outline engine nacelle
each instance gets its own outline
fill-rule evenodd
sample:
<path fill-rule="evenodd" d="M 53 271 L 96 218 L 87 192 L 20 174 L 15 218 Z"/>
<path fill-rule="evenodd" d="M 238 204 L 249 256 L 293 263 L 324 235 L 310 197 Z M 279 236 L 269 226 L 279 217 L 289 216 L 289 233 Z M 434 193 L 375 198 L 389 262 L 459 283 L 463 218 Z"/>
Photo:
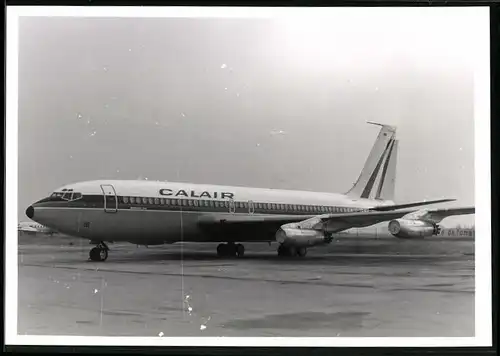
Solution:
<path fill-rule="evenodd" d="M 285 227 L 283 226 L 277 231 L 276 236 L 276 241 L 286 246 L 303 247 L 309 247 L 324 244 L 329 244 L 332 240 L 328 235 L 321 231 L 310 229 L 303 229 L 295 227 Z"/>
<path fill-rule="evenodd" d="M 435 235 L 439 235 L 441 230 L 438 225 L 430 222 L 419 220 L 396 219 L 389 222 L 388 227 L 390 233 L 394 236 L 401 238 L 411 239 L 414 238 L 423 238 Z"/>

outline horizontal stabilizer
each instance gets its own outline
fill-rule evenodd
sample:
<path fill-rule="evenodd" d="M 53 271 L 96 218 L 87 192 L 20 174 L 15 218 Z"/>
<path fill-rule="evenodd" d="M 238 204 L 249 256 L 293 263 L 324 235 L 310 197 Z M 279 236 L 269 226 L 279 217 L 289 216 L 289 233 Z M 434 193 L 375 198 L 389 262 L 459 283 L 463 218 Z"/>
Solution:
<path fill-rule="evenodd" d="M 391 211 L 401 209 L 414 207 L 427 205 L 439 203 L 455 201 L 457 199 L 442 199 L 438 200 L 426 201 L 403 204 L 389 205 L 376 207 L 369 209 L 372 211 Z"/>

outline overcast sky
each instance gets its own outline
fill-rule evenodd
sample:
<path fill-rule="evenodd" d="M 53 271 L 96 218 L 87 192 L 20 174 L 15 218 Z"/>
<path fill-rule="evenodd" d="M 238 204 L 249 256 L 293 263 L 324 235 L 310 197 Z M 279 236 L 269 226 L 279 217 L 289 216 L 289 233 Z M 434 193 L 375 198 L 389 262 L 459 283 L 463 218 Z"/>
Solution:
<path fill-rule="evenodd" d="M 48 195 L 57 187 L 71 182 L 95 179 L 147 179 L 333 192 L 346 192 L 357 178 L 379 129 L 364 122 L 375 121 L 397 125 L 400 140 L 397 171 L 396 200 L 400 202 L 447 197 L 458 198 L 456 205 L 474 205 L 474 132 L 473 71 L 470 49 L 474 39 L 460 17 L 437 17 L 383 20 L 371 18 L 371 25 L 360 27 L 359 18 L 285 20 L 259 19 L 20 18 L 19 40 L 19 220 L 26 220 L 24 210 L 32 202 Z M 463 222 L 472 223 L 474 218 L 465 218 Z"/>

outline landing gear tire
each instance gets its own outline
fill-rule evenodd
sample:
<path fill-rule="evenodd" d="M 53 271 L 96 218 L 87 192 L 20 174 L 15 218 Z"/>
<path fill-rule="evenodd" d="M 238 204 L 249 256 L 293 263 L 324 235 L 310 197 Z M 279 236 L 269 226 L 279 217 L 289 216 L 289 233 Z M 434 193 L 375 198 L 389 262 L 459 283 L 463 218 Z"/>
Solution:
<path fill-rule="evenodd" d="M 300 257 L 302 257 L 306 256 L 307 252 L 307 248 L 305 247 L 301 247 L 297 249 L 297 255 Z"/>
<path fill-rule="evenodd" d="M 304 257 L 307 253 L 307 248 L 305 247 L 301 247 L 297 248 L 294 246 L 286 246 L 280 245 L 278 248 L 278 256 L 283 257 L 293 257 L 297 256 Z"/>
<path fill-rule="evenodd" d="M 236 247 L 236 253 L 237 257 L 241 257 L 240 258 L 244 256 L 245 250 L 244 246 L 241 244 L 237 244 Z"/>
<path fill-rule="evenodd" d="M 217 255 L 220 257 L 243 257 L 244 255 L 245 250 L 243 245 L 241 244 L 236 244 L 230 243 L 228 244 L 219 244 L 217 247 Z"/>
<path fill-rule="evenodd" d="M 292 246 L 286 246 L 280 245 L 278 248 L 278 256 L 283 257 L 289 257 L 294 256 L 296 251 L 294 247 Z"/>
<path fill-rule="evenodd" d="M 97 246 L 91 249 L 89 255 L 90 260 L 95 261 L 105 261 L 108 257 L 108 253 L 109 249 L 107 245 L 102 241 L 97 244 Z"/>
<path fill-rule="evenodd" d="M 108 257 L 108 253 L 107 249 L 99 247 L 95 247 L 91 249 L 89 255 L 90 260 L 95 261 L 105 261 Z"/>
<path fill-rule="evenodd" d="M 219 244 L 217 247 L 217 254 L 219 257 L 223 257 L 225 254 L 225 245 L 223 244 Z"/>

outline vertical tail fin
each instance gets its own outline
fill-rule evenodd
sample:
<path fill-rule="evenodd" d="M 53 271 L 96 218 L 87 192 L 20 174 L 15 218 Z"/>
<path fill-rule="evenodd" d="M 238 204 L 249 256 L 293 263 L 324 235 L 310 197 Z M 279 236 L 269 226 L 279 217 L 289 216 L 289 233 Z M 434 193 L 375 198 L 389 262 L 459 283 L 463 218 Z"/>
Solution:
<path fill-rule="evenodd" d="M 394 200 L 398 142 L 396 139 L 396 128 L 392 126 L 369 122 L 370 124 L 379 125 L 381 129 L 362 170 L 355 184 L 346 194 L 351 197 L 369 199 L 371 195 L 373 199 L 388 200 Z M 374 189 L 376 183 L 378 177 L 378 187 Z"/>

